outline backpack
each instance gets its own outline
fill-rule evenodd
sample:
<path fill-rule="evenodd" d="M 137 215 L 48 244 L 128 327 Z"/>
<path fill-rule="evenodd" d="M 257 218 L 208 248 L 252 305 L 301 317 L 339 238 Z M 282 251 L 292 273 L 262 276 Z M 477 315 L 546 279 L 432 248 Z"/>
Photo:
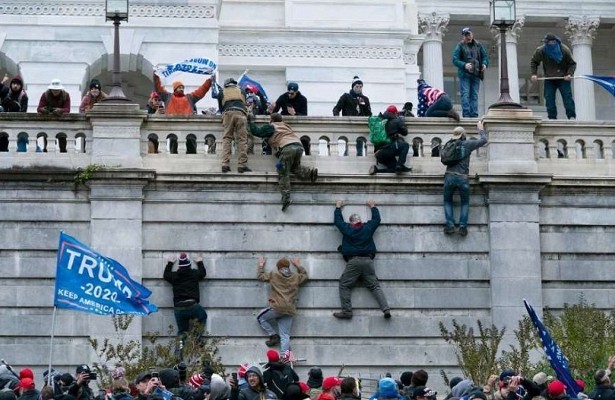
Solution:
<path fill-rule="evenodd" d="M 440 153 L 442 165 L 452 166 L 458 164 L 462 160 L 467 157 L 466 150 L 464 146 L 462 145 L 462 141 L 457 139 L 451 139 L 444 145 Z"/>
<path fill-rule="evenodd" d="M 392 143 L 386 132 L 385 126 L 388 120 L 377 116 L 370 116 L 368 119 L 369 134 L 369 138 L 370 142 L 376 146 L 381 146 Z"/>
<path fill-rule="evenodd" d="M 270 380 L 268 383 L 267 388 L 276 394 L 280 400 L 282 398 L 289 384 L 293 383 L 294 380 L 292 376 L 286 368 L 282 370 L 276 369 L 272 369 L 271 372 Z"/>

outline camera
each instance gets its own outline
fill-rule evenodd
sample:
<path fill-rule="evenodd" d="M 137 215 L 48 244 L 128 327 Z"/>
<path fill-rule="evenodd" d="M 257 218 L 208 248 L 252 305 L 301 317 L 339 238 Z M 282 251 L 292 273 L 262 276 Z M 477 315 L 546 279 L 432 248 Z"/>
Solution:
<path fill-rule="evenodd" d="M 151 377 L 154 378 L 159 378 L 159 373 L 156 371 L 152 371 L 151 373 Z"/>
<path fill-rule="evenodd" d="M 90 372 L 88 376 L 88 379 L 91 380 L 96 380 L 97 378 L 97 373 L 95 372 Z"/>
<path fill-rule="evenodd" d="M 506 376 L 502 381 L 505 386 L 508 386 L 512 381 L 512 377 L 508 376 Z"/>

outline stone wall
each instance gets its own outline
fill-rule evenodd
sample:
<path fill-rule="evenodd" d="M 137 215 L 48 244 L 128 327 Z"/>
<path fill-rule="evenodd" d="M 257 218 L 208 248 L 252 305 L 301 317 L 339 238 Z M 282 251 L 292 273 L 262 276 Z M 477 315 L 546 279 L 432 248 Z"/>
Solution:
<path fill-rule="evenodd" d="M 255 316 L 266 303 L 266 286 L 256 280 L 256 261 L 261 254 L 269 259 L 269 268 L 279 256 L 300 256 L 311 278 L 300 295 L 292 342 L 296 357 L 307 360 L 297 366 L 303 379 L 310 365 L 321 365 L 327 374 L 335 374 L 343 363 L 346 372 L 371 377 L 425 367 L 433 377 L 430 384 L 444 392 L 438 370 L 459 374 L 453 351 L 439 336 L 438 322 L 451 326 L 453 319 L 472 326 L 477 319 L 509 328 L 504 342 L 510 342 L 517 320 L 524 314 L 523 297 L 540 310 L 545 305 L 559 310 L 565 302 L 574 303 L 580 294 L 604 310 L 612 307 L 614 274 L 611 270 L 615 196 L 612 148 L 614 124 L 542 121 L 529 115 L 497 113 L 485 118 L 491 144 L 472 157 L 472 189 L 469 236 L 444 236 L 441 186 L 443 167 L 429 151 L 433 139 L 445 141 L 454 124 L 440 119 L 409 119 L 410 138 L 422 140 L 418 157 L 412 158 L 413 174 L 367 176 L 373 149 L 367 145 L 365 157 L 336 152 L 366 136 L 366 121 L 361 118 L 289 118 L 296 131 L 319 143 L 304 163 L 321 168 L 320 180 L 315 184 L 293 183 L 293 206 L 281 213 L 272 157 L 250 156 L 251 174 L 220 174 L 220 154 L 208 154 L 202 146 L 196 154 L 184 154 L 187 135 L 194 134 L 200 143 L 208 133 L 220 139 L 220 120 L 202 117 L 148 118 L 133 107 L 102 105 L 86 116 L 69 116 L 58 119 L 0 115 L 0 134 L 9 137 L 9 152 L 0 152 L 0 239 L 0 306 L 4 321 L 0 336 L 1 356 L 16 367 L 34 366 L 38 384 L 48 361 L 58 232 L 64 231 L 125 265 L 132 276 L 153 290 L 152 301 L 161 307 L 159 312 L 136 320 L 128 337 L 139 339 L 145 331 L 165 331 L 173 322 L 170 287 L 160 279 L 166 259 L 184 250 L 193 258 L 203 255 L 209 278 L 201 284 L 202 302 L 209 312 L 208 332 L 226 339 L 219 352 L 229 369 L 245 361 L 263 360 L 266 346 Z M 331 222 L 336 198 L 348 202 L 344 212 L 370 217 L 365 201 L 371 197 L 377 201 L 384 219 L 376 235 L 379 252 L 375 265 L 392 308 L 393 319 L 385 321 L 374 300 L 363 287 L 353 291 L 354 320 L 338 321 L 330 314 L 339 307 L 337 283 L 345 264 L 336 250 L 341 238 Z M 55 330 L 54 367 L 72 371 L 76 363 L 97 361 L 87 342 L 88 337 L 112 337 L 110 318 L 59 310 Z M 36 134 L 49 134 L 49 144 L 59 133 L 83 134 L 86 145 L 61 154 L 55 146 L 47 153 L 35 153 Z M 86 185 L 74 186 L 75 173 L 88 164 L 105 164 Z M 178 154 L 167 153 L 164 140 L 172 132 L 184 147 Z M 147 154 L 147 141 L 150 134 L 158 134 L 162 143 L 158 154 Z M 29 134 L 28 152 L 18 153 L 14 145 L 18 134 Z M 463 125 L 472 134 L 471 120 Z"/>

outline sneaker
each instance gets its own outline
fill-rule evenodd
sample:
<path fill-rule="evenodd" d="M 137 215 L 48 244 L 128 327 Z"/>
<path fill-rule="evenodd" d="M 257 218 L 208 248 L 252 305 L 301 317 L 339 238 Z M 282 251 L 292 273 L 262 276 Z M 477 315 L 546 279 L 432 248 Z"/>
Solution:
<path fill-rule="evenodd" d="M 459 233 L 460 235 L 466 237 L 468 233 L 467 228 L 466 226 L 461 226 L 459 229 Z"/>
<path fill-rule="evenodd" d="M 371 165 L 373 166 L 370 166 L 369 171 L 369 175 L 375 175 L 377 171 L 377 167 L 375 165 Z"/>
<path fill-rule="evenodd" d="M 245 166 L 240 166 L 242 167 L 238 167 L 238 172 L 241 173 L 248 172 L 252 172 L 252 171 L 249 167 Z"/>
<path fill-rule="evenodd" d="M 453 119 L 454 120 L 458 122 L 460 121 L 460 117 L 458 112 L 456 111 L 457 110 L 451 109 L 447 114 L 448 117 Z"/>
<path fill-rule="evenodd" d="M 273 347 L 280 343 L 280 336 L 277 334 L 273 334 L 275 335 L 271 335 L 269 339 L 265 341 L 265 344 L 269 347 Z"/>
<path fill-rule="evenodd" d="M 291 199 L 287 199 L 283 201 L 282 211 L 285 212 L 292 203 L 292 201 Z"/>
<path fill-rule="evenodd" d="M 444 232 L 445 234 L 450 235 L 454 233 L 455 233 L 455 227 L 453 226 L 447 225 L 446 227 L 445 225 Z"/>
<path fill-rule="evenodd" d="M 230 172 L 231 170 L 230 166 L 222 166 L 221 171 L 224 173 Z"/>
<path fill-rule="evenodd" d="M 313 168 L 310 173 L 310 179 L 311 183 L 315 183 L 318 178 L 318 170 L 317 168 Z"/>
<path fill-rule="evenodd" d="M 391 315 L 390 310 L 385 310 L 384 313 L 384 318 L 386 319 L 390 319 L 391 317 Z"/>
<path fill-rule="evenodd" d="M 333 315 L 335 318 L 342 319 L 352 319 L 353 314 L 351 313 L 353 312 L 341 311 L 339 312 L 334 312 Z"/>
<path fill-rule="evenodd" d="M 404 165 L 400 165 L 396 166 L 396 172 L 411 172 L 412 170 L 412 168 L 407 167 Z"/>

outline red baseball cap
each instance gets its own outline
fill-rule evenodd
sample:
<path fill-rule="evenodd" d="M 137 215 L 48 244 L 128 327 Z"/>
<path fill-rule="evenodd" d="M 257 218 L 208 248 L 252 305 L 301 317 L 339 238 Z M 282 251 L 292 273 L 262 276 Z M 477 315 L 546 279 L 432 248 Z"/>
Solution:
<path fill-rule="evenodd" d="M 328 376 L 330 377 L 326 377 L 323 381 L 322 386 L 323 391 L 326 391 L 332 389 L 333 387 L 341 385 L 342 381 L 342 380 L 334 376 Z"/>
<path fill-rule="evenodd" d="M 550 397 L 556 397 L 564 393 L 566 389 L 566 387 L 562 382 L 558 380 L 555 380 L 549 384 L 547 388 L 547 392 Z"/>

